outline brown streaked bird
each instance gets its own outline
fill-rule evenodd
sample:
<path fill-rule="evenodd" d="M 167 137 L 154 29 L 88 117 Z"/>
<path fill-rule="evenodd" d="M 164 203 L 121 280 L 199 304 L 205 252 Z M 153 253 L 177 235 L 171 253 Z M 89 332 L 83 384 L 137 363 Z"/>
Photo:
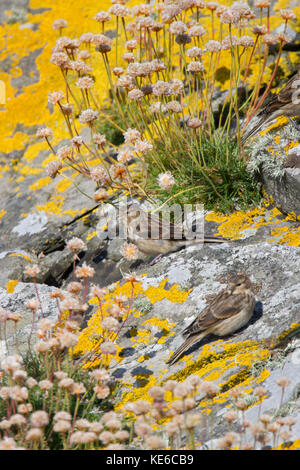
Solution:
<path fill-rule="evenodd" d="M 171 365 L 175 363 L 182 355 L 186 351 L 194 344 L 198 342 L 206 336 L 212 334 L 221 337 L 231 334 L 247 324 L 253 314 L 256 302 L 253 290 L 254 288 L 249 278 L 246 274 L 238 274 L 231 277 L 228 282 L 228 286 L 212 298 L 209 304 L 183 332 L 182 335 L 187 338 L 184 343 L 177 349 L 170 359 L 166 362 Z"/>
<path fill-rule="evenodd" d="M 211 237 L 198 238 L 190 240 L 185 238 L 182 227 L 176 224 L 163 222 L 160 217 L 144 211 L 139 205 L 134 203 L 127 208 L 127 236 L 130 242 L 136 245 L 139 250 L 146 255 L 155 256 L 161 256 L 181 249 L 196 243 L 222 243 L 229 240 L 225 238 Z"/>
<path fill-rule="evenodd" d="M 263 108 L 257 115 L 259 119 L 258 123 L 247 133 L 246 131 L 241 140 L 244 142 L 250 137 L 256 134 L 262 126 L 281 116 L 287 117 L 296 129 L 300 132 L 300 128 L 295 123 L 292 118 L 300 116 L 300 68 L 298 71 L 287 83 Z"/>

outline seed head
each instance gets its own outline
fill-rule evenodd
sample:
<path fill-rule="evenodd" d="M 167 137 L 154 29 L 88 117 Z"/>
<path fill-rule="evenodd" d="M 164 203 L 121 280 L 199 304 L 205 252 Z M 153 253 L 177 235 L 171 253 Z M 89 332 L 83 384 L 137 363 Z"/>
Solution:
<path fill-rule="evenodd" d="M 176 184 L 176 183 L 175 179 L 171 173 L 172 172 L 167 171 L 167 172 L 159 174 L 158 177 L 158 184 L 162 189 L 167 191 L 167 190 L 171 189 L 174 184 Z"/>
<path fill-rule="evenodd" d="M 95 202 L 101 202 L 109 199 L 109 197 L 110 197 L 108 193 L 104 188 L 100 188 L 94 193 L 93 197 Z"/>
<path fill-rule="evenodd" d="M 65 96 L 63 92 L 61 91 L 56 91 L 58 92 L 53 92 L 49 93 L 48 98 L 48 102 L 53 105 L 54 105 L 60 102 L 64 99 Z"/>
<path fill-rule="evenodd" d="M 30 418 L 30 424 L 34 427 L 38 428 L 45 427 L 49 422 L 49 417 L 47 413 L 44 411 L 40 410 L 33 413 Z"/>
<path fill-rule="evenodd" d="M 52 27 L 55 30 L 61 30 L 68 27 L 68 24 L 66 20 L 64 19 L 57 19 L 53 22 Z"/>
<path fill-rule="evenodd" d="M 130 243 L 125 243 L 121 248 L 121 253 L 124 258 L 130 261 L 134 261 L 134 260 L 138 259 L 139 255 L 139 251 L 137 247 L 134 244 Z"/>
<path fill-rule="evenodd" d="M 68 241 L 66 245 L 69 250 L 77 252 L 86 249 L 86 246 L 84 242 L 80 239 L 76 237 L 74 237 Z"/>
<path fill-rule="evenodd" d="M 276 382 L 280 387 L 285 388 L 292 382 L 289 381 L 291 380 L 286 377 L 280 377 L 280 378 L 276 380 Z"/>
<path fill-rule="evenodd" d="M 101 12 L 96 13 L 93 19 L 101 23 L 103 23 L 107 22 L 111 20 L 111 16 L 108 12 L 104 11 L 99 11 Z"/>
<path fill-rule="evenodd" d="M 80 116 L 79 117 L 79 121 L 83 124 L 89 124 L 96 120 L 97 119 L 99 114 L 98 111 L 95 111 L 90 108 L 81 112 Z"/>
<path fill-rule="evenodd" d="M 195 61 L 190 63 L 189 63 L 187 67 L 187 71 L 193 73 L 198 74 L 196 73 L 201 73 L 205 71 L 204 65 L 199 61 Z"/>
<path fill-rule="evenodd" d="M 296 19 L 296 15 L 293 10 L 287 9 L 281 9 L 279 13 L 282 19 L 284 19 L 286 21 L 290 20 L 294 20 Z"/>
<path fill-rule="evenodd" d="M 53 179 L 54 179 L 62 168 L 62 162 L 58 160 L 54 160 L 56 161 L 49 162 L 46 167 L 45 170 L 48 176 L 49 176 Z"/>

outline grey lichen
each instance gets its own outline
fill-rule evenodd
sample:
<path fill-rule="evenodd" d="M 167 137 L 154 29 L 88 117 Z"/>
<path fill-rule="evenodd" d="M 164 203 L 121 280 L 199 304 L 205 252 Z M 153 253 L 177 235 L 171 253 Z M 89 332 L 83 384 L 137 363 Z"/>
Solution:
<path fill-rule="evenodd" d="M 286 171 L 284 167 L 284 158 L 286 155 L 285 147 L 289 142 L 298 140 L 299 135 L 292 125 L 288 125 L 279 131 L 280 139 L 277 144 L 274 139 L 275 135 L 274 131 L 263 136 L 259 136 L 249 144 L 247 149 L 250 155 L 247 166 L 248 171 L 253 175 L 257 175 L 263 169 L 269 176 L 278 179 L 282 179 Z M 269 150 L 268 150 L 271 146 L 278 157 L 271 154 Z M 278 136 L 278 129 L 276 133 Z"/>
<path fill-rule="evenodd" d="M 152 305 L 151 301 L 147 298 L 143 296 L 141 296 L 134 300 L 133 306 L 135 309 L 142 313 L 148 313 L 151 311 Z"/>
<path fill-rule="evenodd" d="M 10 13 L 8 17 L 7 22 L 9 24 L 21 23 L 25 23 L 26 22 L 28 18 L 26 9 L 19 7 L 14 6 L 14 7 L 11 8 Z"/>

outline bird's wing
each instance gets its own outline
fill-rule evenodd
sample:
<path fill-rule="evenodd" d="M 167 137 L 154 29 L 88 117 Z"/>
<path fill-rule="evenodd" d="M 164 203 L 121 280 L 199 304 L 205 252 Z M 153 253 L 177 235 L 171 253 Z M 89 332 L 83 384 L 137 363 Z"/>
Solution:
<path fill-rule="evenodd" d="M 242 294 L 232 295 L 230 290 L 225 289 L 217 295 L 214 299 L 198 316 L 183 332 L 183 336 L 192 335 L 197 334 L 203 331 L 227 318 L 233 317 L 238 314 L 241 310 L 244 299 L 244 295 Z"/>
<path fill-rule="evenodd" d="M 140 218 L 139 237 L 147 239 L 149 238 L 160 239 L 165 239 L 177 241 L 181 240 L 182 241 L 186 240 L 181 226 L 168 221 L 163 221 L 159 216 L 140 210 Z"/>
<path fill-rule="evenodd" d="M 292 101 L 292 96 L 296 89 L 293 85 L 298 78 L 299 81 L 300 77 L 300 72 L 298 71 L 287 83 L 285 87 L 278 93 L 278 98 L 279 102 L 283 103 L 288 103 Z"/>
<path fill-rule="evenodd" d="M 279 109 L 284 105 L 292 101 L 292 96 L 296 89 L 292 86 L 297 78 L 300 79 L 300 74 L 298 71 L 295 75 L 290 78 L 284 87 L 280 90 L 278 94 L 271 99 L 260 112 L 259 115 L 271 114 Z"/>
<path fill-rule="evenodd" d="M 185 237 L 185 235 L 182 226 L 174 223 L 166 219 L 165 220 L 158 216 L 154 214 L 146 212 L 138 208 L 140 218 L 140 222 L 137 228 L 139 237 L 145 239 L 158 239 L 176 241 L 181 241 L 185 242 L 192 241 Z M 230 240 L 225 238 L 219 237 L 204 237 L 204 239 L 195 239 L 195 241 L 203 242 L 221 242 L 228 241 Z"/>

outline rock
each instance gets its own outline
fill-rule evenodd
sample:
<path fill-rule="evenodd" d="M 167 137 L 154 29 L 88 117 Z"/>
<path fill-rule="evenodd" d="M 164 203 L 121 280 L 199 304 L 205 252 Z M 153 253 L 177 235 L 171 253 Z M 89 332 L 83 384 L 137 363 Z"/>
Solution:
<path fill-rule="evenodd" d="M 257 400 L 251 390 L 259 385 L 266 386 L 268 393 L 262 408 L 263 412 L 274 412 L 279 407 L 281 390 L 275 381 L 282 376 L 287 376 L 292 382 L 287 388 L 280 413 L 299 416 L 299 396 L 292 398 L 292 393 L 298 386 L 300 373 L 299 344 L 295 338 L 288 341 L 288 347 L 281 348 L 277 342 L 283 333 L 298 325 L 294 335 L 299 336 L 300 310 L 299 285 L 300 281 L 299 247 L 277 247 L 266 243 L 235 246 L 233 242 L 216 246 L 192 247 L 166 257 L 155 265 L 140 270 L 139 274 L 146 274 L 142 281 L 143 290 L 133 307 L 141 313 L 130 316 L 118 341 L 121 351 L 121 362 L 111 364 L 114 378 L 122 380 L 122 397 L 118 406 L 122 407 L 125 402 L 139 398 L 146 399 L 149 388 L 154 385 L 159 385 L 170 379 L 183 380 L 191 374 L 196 374 L 206 381 L 213 380 L 219 384 L 221 392 L 212 407 L 212 419 L 216 418 L 213 433 L 215 438 L 224 435 L 228 427 L 223 415 L 230 403 L 228 391 L 240 384 L 248 402 L 253 405 Z M 247 273 L 253 282 L 262 284 L 261 289 L 256 295 L 257 301 L 254 313 L 248 325 L 233 335 L 225 338 L 208 337 L 195 345 L 174 365 L 168 366 L 165 362 L 182 343 L 181 333 L 207 304 L 206 296 L 217 292 L 224 287 L 224 276 L 241 271 Z M 249 407 L 246 417 L 253 422 L 257 420 L 258 407 Z M 200 409 L 204 405 L 203 396 L 197 398 Z M 293 432 L 292 439 L 297 438 L 298 426 Z"/>
<path fill-rule="evenodd" d="M 285 213 L 289 213 L 293 212 L 296 216 L 300 215 L 300 168 L 286 168 L 285 176 L 281 179 L 273 177 L 273 178 L 266 172 L 263 169 L 261 174 L 264 187 L 267 193 L 271 195 L 276 205 L 281 211 Z"/>
<path fill-rule="evenodd" d="M 290 123 L 281 129 L 268 133 L 263 136 L 258 136 L 253 140 L 249 140 L 247 149 L 250 154 L 250 158 L 248 162 L 248 170 L 260 179 L 268 195 L 271 196 L 276 206 L 283 212 L 288 214 L 292 213 L 299 217 L 300 213 L 300 171 L 297 167 L 299 149 L 299 145 L 286 150 L 289 145 L 299 140 L 299 132 L 294 129 Z"/>
<path fill-rule="evenodd" d="M 234 272 L 246 272 L 254 283 L 262 282 L 262 289 L 257 295 L 257 302 L 254 315 L 249 324 L 233 337 L 221 341 L 222 345 L 243 341 L 261 340 L 277 337 L 292 324 L 300 321 L 298 288 L 300 280 L 299 258 L 300 253 L 298 248 L 290 247 L 278 247 L 267 244 L 238 246 L 230 245 L 226 243 L 219 246 L 205 246 L 200 249 L 193 247 L 167 257 L 152 267 L 146 268 L 147 275 L 142 282 L 144 290 L 151 286 L 158 286 L 161 281 L 168 278 L 168 283 L 164 288 L 165 292 L 174 285 L 193 288 L 186 301 L 178 303 L 174 300 L 165 298 L 153 304 L 150 312 L 142 315 L 143 324 L 149 319 L 154 317 L 160 320 L 167 320 L 169 324 L 177 323 L 170 330 L 171 335 L 166 336 L 164 344 L 138 344 L 139 355 L 147 355 L 151 349 L 152 353 L 150 361 L 144 361 L 143 366 L 147 368 L 151 363 L 154 376 L 159 376 L 166 360 L 170 355 L 170 350 L 174 351 L 182 342 L 181 332 L 206 305 L 206 296 L 217 292 L 225 286 L 221 282 L 222 277 Z M 131 371 L 136 367 L 134 357 L 130 357 L 130 362 L 124 361 L 121 366 L 127 365 L 124 379 L 128 382 L 132 381 Z M 201 346 L 193 347 L 189 353 L 189 357 L 195 363 L 201 350 Z M 166 375 L 175 373 L 182 369 L 186 359 L 170 367 Z M 125 331 L 119 343 L 123 347 L 127 347 L 134 342 L 131 337 L 127 338 Z M 133 319 L 127 323 L 127 330 L 131 329 L 137 320 Z M 216 342 L 218 348 L 221 342 Z"/>

